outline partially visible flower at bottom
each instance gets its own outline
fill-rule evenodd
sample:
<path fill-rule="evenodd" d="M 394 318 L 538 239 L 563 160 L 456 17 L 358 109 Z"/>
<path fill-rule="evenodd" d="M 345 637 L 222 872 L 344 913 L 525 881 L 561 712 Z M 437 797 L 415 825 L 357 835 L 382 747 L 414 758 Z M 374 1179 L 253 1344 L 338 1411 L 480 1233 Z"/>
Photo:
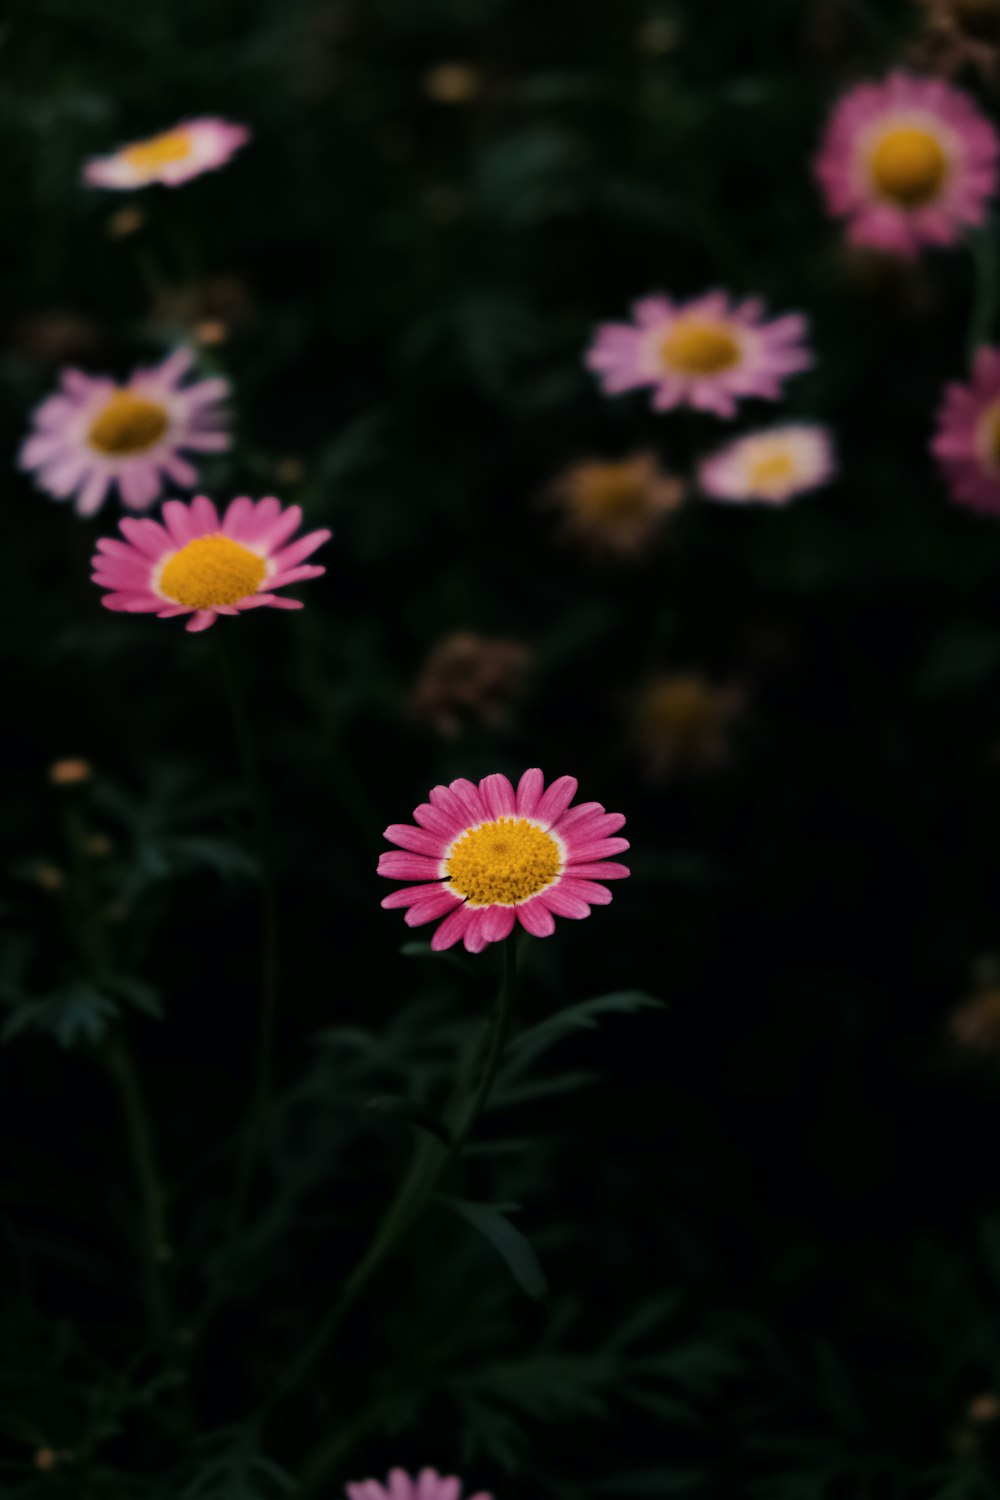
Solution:
<path fill-rule="evenodd" d="M 585 460 L 570 467 L 549 486 L 545 498 L 562 512 L 566 536 L 590 545 L 594 550 L 634 556 L 653 540 L 666 517 L 678 509 L 685 495 L 682 480 L 661 470 L 653 453 L 643 452 L 621 460 Z"/>
<path fill-rule="evenodd" d="M 677 771 L 704 770 L 724 763 L 729 753 L 729 735 L 732 724 L 744 707 L 744 693 L 737 687 L 716 685 L 697 671 L 661 674 L 649 681 L 638 696 L 633 713 L 634 738 L 652 780 L 662 779 Z"/>
<path fill-rule="evenodd" d="M 193 362 L 193 351 L 181 346 L 157 366 L 137 369 L 123 385 L 70 368 L 61 371 L 59 390 L 40 404 L 33 414 L 34 430 L 20 447 L 19 467 L 34 472 L 37 485 L 58 500 L 74 497 L 78 514 L 89 516 L 101 508 L 112 485 L 117 485 L 126 508 L 146 510 L 162 495 L 168 481 L 182 487 L 197 483 L 197 471 L 183 454 L 221 453 L 230 447 L 228 420 L 221 404 L 230 393 L 229 383 L 222 376 L 182 383 Z"/>
<path fill-rule="evenodd" d="M 971 379 L 966 383 L 952 383 L 945 388 L 944 399 L 937 415 L 937 429 L 931 447 L 948 482 L 954 500 L 959 504 L 984 513 L 1000 514 L 1000 348 L 980 348 L 975 355 Z"/>
<path fill-rule="evenodd" d="M 513 640 L 486 638 L 466 631 L 449 634 L 434 645 L 423 664 L 409 696 L 409 709 L 413 717 L 427 724 L 442 737 L 454 738 L 466 727 L 479 721 L 490 726 L 502 722 L 509 704 L 520 689 L 531 655 L 527 647 Z"/>
<path fill-rule="evenodd" d="M 628 840 L 613 836 L 626 820 L 595 802 L 569 806 L 579 786 L 575 778 L 563 775 L 546 789 L 542 772 L 535 767 L 523 773 L 516 790 L 504 774 L 487 775 L 477 786 L 465 778 L 431 789 L 429 802 L 415 808 L 416 825 L 389 825 L 384 836 L 399 848 L 381 855 L 377 873 L 391 879 L 417 883 L 388 895 L 381 903 L 384 908 L 406 907 L 405 923 L 415 927 L 444 917 L 430 944 L 438 952 L 462 940 L 468 952 L 479 953 L 490 943 L 508 938 L 517 922 L 533 936 L 546 937 L 554 931 L 556 917 L 585 918 L 593 905 L 609 904 L 612 893 L 599 881 L 628 877 L 629 868 L 609 858 L 629 848 Z"/>
<path fill-rule="evenodd" d="M 702 462 L 699 471 L 701 489 L 713 499 L 734 502 L 759 502 L 780 506 L 800 494 L 821 486 L 831 478 L 835 468 L 832 445 L 827 428 L 814 424 L 792 424 L 748 434 L 733 441 Z"/>
<path fill-rule="evenodd" d="M 233 500 L 221 517 L 210 499 L 200 495 L 189 504 L 173 499 L 163 506 L 163 524 L 149 519 L 123 519 L 119 527 L 126 540 L 99 538 L 93 561 L 93 581 L 108 590 L 101 602 L 112 611 L 156 614 L 161 618 L 191 615 L 186 629 L 197 632 L 211 626 L 219 615 L 234 615 L 248 609 L 265 606 L 287 609 L 301 609 L 300 601 L 279 596 L 274 590 L 289 584 L 321 576 L 326 568 L 303 563 L 332 534 L 324 528 L 290 540 L 303 519 L 300 506 L 283 507 L 273 496 L 255 502 L 245 496 Z"/>
<path fill-rule="evenodd" d="M 396 1468 L 390 1471 L 385 1485 L 371 1479 L 346 1484 L 347 1500 L 461 1500 L 463 1483 L 458 1477 L 439 1475 L 436 1470 L 428 1468 L 422 1470 L 416 1477 L 411 1476 L 401 1469 Z M 480 1492 L 467 1500 L 493 1500 L 492 1496 L 484 1492 Z"/>

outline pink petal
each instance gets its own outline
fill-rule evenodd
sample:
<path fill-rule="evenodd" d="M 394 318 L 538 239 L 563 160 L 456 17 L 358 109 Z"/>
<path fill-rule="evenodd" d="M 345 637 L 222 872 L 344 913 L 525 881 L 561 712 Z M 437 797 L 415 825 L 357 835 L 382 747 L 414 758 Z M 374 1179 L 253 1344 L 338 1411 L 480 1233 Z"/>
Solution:
<path fill-rule="evenodd" d="M 436 931 L 432 939 L 431 946 L 434 951 L 441 951 L 452 946 L 461 939 L 473 916 L 473 911 L 464 902 L 459 908 L 446 917 Z"/>
<path fill-rule="evenodd" d="M 627 867 L 619 863 L 605 861 L 588 863 L 572 863 L 567 866 L 565 878 L 571 877 L 575 879 L 582 877 L 590 877 L 599 880 L 627 878 L 631 872 Z"/>
<path fill-rule="evenodd" d="M 461 899 L 450 890 L 439 888 L 436 896 L 414 903 L 405 914 L 404 921 L 409 926 L 418 926 L 442 916 L 461 903 Z"/>
<path fill-rule="evenodd" d="M 482 779 L 479 784 L 480 797 L 487 814 L 491 818 L 512 817 L 516 815 L 516 801 L 513 787 L 507 777 L 499 773 L 495 773 Z"/>
<path fill-rule="evenodd" d="M 392 909 L 403 908 L 432 899 L 446 889 L 440 880 L 414 885 L 394 890 L 381 900 L 381 906 L 385 909 Z"/>
<path fill-rule="evenodd" d="M 377 873 L 388 878 L 421 881 L 431 880 L 440 875 L 440 861 L 419 854 L 404 852 L 390 851 L 382 854 L 378 864 Z"/>
<path fill-rule="evenodd" d="M 519 816 L 532 817 L 544 790 L 544 779 L 542 771 L 536 767 L 525 771 L 519 780 L 516 797 L 516 809 Z"/>
<path fill-rule="evenodd" d="M 562 776 L 552 783 L 539 802 L 534 814 L 535 820 L 543 827 L 549 827 L 556 822 L 569 805 L 578 787 L 577 779 L 571 776 Z"/>
<path fill-rule="evenodd" d="M 389 825 L 384 832 L 385 839 L 405 850 L 418 854 L 431 856 L 439 860 L 443 856 L 445 846 L 439 836 L 421 828 L 410 825 Z"/>
<path fill-rule="evenodd" d="M 191 506 L 192 524 L 195 529 L 195 536 L 203 536 L 215 533 L 220 530 L 220 520 L 215 506 L 209 498 L 203 495 L 199 495 L 194 498 Z"/>
<path fill-rule="evenodd" d="M 195 613 L 185 628 L 190 632 L 195 633 L 203 631 L 215 623 L 217 616 L 214 610 L 202 610 Z"/>
<path fill-rule="evenodd" d="M 568 851 L 568 862 L 570 866 L 574 865 L 579 861 L 592 861 L 623 852 L 630 847 L 629 841 L 621 838 L 608 838 L 590 842 L 575 843 Z"/>
<path fill-rule="evenodd" d="M 603 885 L 594 881 L 578 878 L 568 874 L 563 876 L 559 884 L 559 889 L 579 897 L 591 905 L 608 905 L 612 899 L 611 892 Z"/>
<path fill-rule="evenodd" d="M 534 936 L 543 937 L 551 935 L 555 929 L 555 920 L 551 911 L 536 897 L 516 908 L 517 917 L 524 929 Z"/>
<path fill-rule="evenodd" d="M 485 939 L 488 943 L 502 940 L 508 937 L 515 925 L 515 908 L 500 905 L 496 905 L 485 909 L 482 926 Z"/>
<path fill-rule="evenodd" d="M 581 919 L 590 915 L 590 906 L 579 894 L 566 890 L 561 882 L 545 888 L 536 899 L 556 915 L 576 919 Z"/>
<path fill-rule="evenodd" d="M 120 532 L 140 551 L 155 561 L 159 560 L 163 553 L 171 549 L 171 540 L 165 529 L 158 523 L 150 519 L 139 520 L 125 517 L 120 523 Z"/>

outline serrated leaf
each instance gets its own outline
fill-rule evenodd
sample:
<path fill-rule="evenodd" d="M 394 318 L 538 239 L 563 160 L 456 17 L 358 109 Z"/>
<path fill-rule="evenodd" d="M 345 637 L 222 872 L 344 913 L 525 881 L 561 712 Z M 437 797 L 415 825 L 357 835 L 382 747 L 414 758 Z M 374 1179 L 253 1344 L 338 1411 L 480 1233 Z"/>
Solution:
<path fill-rule="evenodd" d="M 439 1201 L 451 1209 L 480 1233 L 493 1247 L 505 1262 L 518 1286 L 533 1300 L 539 1300 L 548 1294 L 547 1282 L 535 1252 L 525 1236 L 511 1224 L 504 1211 L 510 1211 L 513 1205 L 496 1206 L 442 1196 Z"/>

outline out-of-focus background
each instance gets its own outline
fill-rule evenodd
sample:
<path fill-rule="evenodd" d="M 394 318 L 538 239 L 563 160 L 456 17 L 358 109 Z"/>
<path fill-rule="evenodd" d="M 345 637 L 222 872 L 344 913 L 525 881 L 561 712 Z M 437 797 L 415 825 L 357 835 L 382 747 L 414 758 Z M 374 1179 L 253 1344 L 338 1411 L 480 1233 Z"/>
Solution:
<path fill-rule="evenodd" d="M 314 1492 L 336 1497 L 347 1480 L 430 1463 L 496 1495 L 971 1499 L 995 1494 L 1000 1405 L 1000 1089 L 1000 531 L 953 505 L 927 451 L 942 386 L 964 373 L 974 268 L 965 248 L 903 264 L 852 251 L 824 212 L 810 163 L 840 90 L 898 65 L 932 66 L 927 9 L 909 0 L 585 5 L 564 0 L 12 0 L 0 30 L 0 441 L 3 457 L 4 889 L 0 959 L 0 1494 L 96 1500 L 269 1500 L 301 1490 L 304 1456 L 322 1451 Z M 462 1027 L 486 1013 L 498 974 L 495 951 L 456 966 L 415 951 L 374 870 L 385 824 L 406 821 L 434 783 L 538 765 L 627 817 L 632 874 L 609 907 L 527 946 L 521 1007 L 530 1024 L 573 1002 L 627 992 L 499 1100 L 468 1163 L 464 1197 L 521 1205 L 509 1217 L 537 1253 L 549 1290 L 532 1302 L 492 1246 L 440 1209 L 376 1282 L 297 1396 L 264 1416 L 268 1394 L 363 1248 L 410 1150 L 410 1124 L 369 1107 L 382 1094 L 435 1103 Z M 262 611 L 189 637 L 178 622 L 108 614 L 88 573 L 95 539 L 117 528 L 118 499 L 86 521 L 14 468 L 31 413 L 66 365 L 120 376 L 184 343 L 234 384 L 235 446 L 201 471 L 208 495 L 275 494 L 335 533 L 298 616 Z M 716 506 L 693 492 L 634 556 L 567 529 L 551 487 L 571 465 L 651 450 L 672 474 L 774 409 L 751 403 L 734 425 L 603 395 L 582 360 L 595 328 L 653 289 L 687 298 L 716 286 L 809 315 L 816 367 L 787 386 L 781 414 L 833 428 L 840 477 L 785 508 Z M 219 1265 L 217 1231 L 253 1062 L 260 938 L 255 854 L 217 662 L 219 631 L 230 639 L 260 743 L 277 832 L 282 961 L 274 1123 L 239 1255 Z M 120 1034 L 134 1052 L 167 1196 L 174 1352 L 160 1358 L 146 1334 L 128 1149 L 105 1059 Z M 83 160 L 205 112 L 248 124 L 253 139 L 228 166 L 181 187 L 115 195 L 81 186 Z M 995 119 L 996 74 L 960 77 Z M 96 940 L 116 979 L 109 989 L 87 967 Z M 1000 42 L 999 8 L 982 3 L 979 33 Z"/>

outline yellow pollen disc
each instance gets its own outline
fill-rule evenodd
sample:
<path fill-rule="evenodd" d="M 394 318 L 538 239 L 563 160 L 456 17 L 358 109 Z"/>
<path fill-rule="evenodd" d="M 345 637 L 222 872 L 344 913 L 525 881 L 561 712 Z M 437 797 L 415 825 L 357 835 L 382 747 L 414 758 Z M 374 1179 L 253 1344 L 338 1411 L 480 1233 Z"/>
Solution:
<path fill-rule="evenodd" d="M 948 160 L 940 143 L 928 130 L 914 127 L 898 127 L 885 133 L 874 148 L 870 160 L 871 175 L 875 186 L 882 196 L 904 207 L 917 207 L 933 199 L 942 185 L 948 169 Z"/>
<path fill-rule="evenodd" d="M 168 415 L 163 405 L 123 390 L 117 390 L 111 397 L 92 423 L 87 438 L 89 445 L 100 453 L 111 456 L 126 456 L 144 452 L 151 448 L 162 438 L 168 427 Z"/>
<path fill-rule="evenodd" d="M 786 451 L 773 450 L 761 454 L 750 462 L 748 472 L 749 481 L 754 488 L 766 489 L 783 485 L 795 477 L 795 465 L 793 457 Z"/>
<path fill-rule="evenodd" d="M 265 575 L 266 567 L 263 559 L 249 549 L 222 535 L 213 535 L 191 540 L 164 567 L 160 580 L 160 592 L 181 604 L 194 609 L 206 609 L 233 604 L 256 592 Z"/>
<path fill-rule="evenodd" d="M 637 475 L 635 467 L 630 464 L 593 464 L 579 479 L 576 496 L 578 510 L 587 517 L 597 520 L 616 520 L 640 516 L 648 507 L 648 488 Z"/>
<path fill-rule="evenodd" d="M 553 882 L 562 870 L 562 855 L 554 837 L 526 819 L 503 817 L 466 832 L 454 846 L 445 865 L 451 888 L 474 906 L 513 905 L 526 900 Z"/>
<path fill-rule="evenodd" d="M 661 359 L 668 370 L 692 377 L 704 377 L 714 375 L 731 368 L 739 363 L 741 351 L 738 341 L 724 324 L 694 319 L 682 320 L 676 322 L 660 344 Z"/>
<path fill-rule="evenodd" d="M 146 173 L 185 159 L 192 153 L 192 139 L 189 132 L 181 130 L 164 133 L 126 148 L 121 153 L 127 163 L 141 173 Z"/>

